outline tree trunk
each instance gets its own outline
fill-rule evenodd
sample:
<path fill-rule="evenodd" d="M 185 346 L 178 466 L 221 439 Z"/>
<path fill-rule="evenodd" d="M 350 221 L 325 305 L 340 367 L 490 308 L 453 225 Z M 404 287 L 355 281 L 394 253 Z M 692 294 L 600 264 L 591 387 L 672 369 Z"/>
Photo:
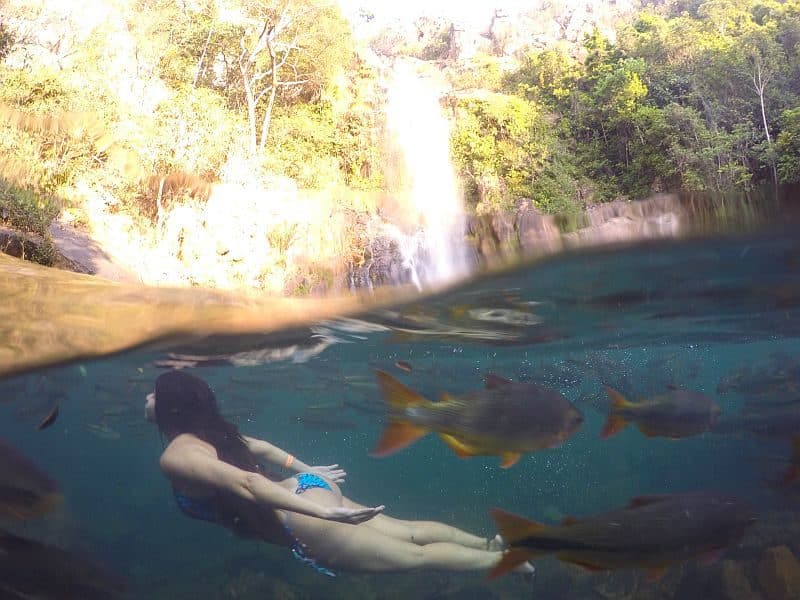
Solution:
<path fill-rule="evenodd" d="M 767 120 L 765 112 L 764 93 L 763 86 L 759 90 L 759 98 L 763 124 L 768 145 L 771 146 L 771 137 L 769 132 Z"/>
<path fill-rule="evenodd" d="M 757 92 L 759 99 L 763 125 L 768 146 L 771 150 L 772 143 L 767 120 L 765 108 L 764 93 L 767 84 L 770 78 L 769 73 L 764 77 L 760 61 L 757 60 L 753 74 L 753 82 L 756 93 Z M 774 183 L 777 185 L 778 181 L 776 165 L 771 153 L 771 151 L 769 161 Z"/>
<path fill-rule="evenodd" d="M 192 86 L 196 87 L 202 68 L 203 64 L 207 51 L 213 32 L 213 25 L 209 28 L 209 32 L 200 57 L 198 63 L 195 76 L 193 82 Z"/>
<path fill-rule="evenodd" d="M 269 134 L 269 130 L 271 122 L 271 115 L 274 104 L 278 85 L 277 68 L 276 60 L 273 47 L 270 39 L 268 37 L 266 45 L 270 57 L 271 77 L 271 88 L 269 98 L 262 123 L 260 140 L 258 145 L 259 153 L 263 152 Z"/>

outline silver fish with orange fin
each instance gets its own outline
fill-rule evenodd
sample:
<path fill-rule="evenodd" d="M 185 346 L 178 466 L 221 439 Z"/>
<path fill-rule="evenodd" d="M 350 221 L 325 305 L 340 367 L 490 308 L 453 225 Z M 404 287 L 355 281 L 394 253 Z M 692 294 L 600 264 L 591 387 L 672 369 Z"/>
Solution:
<path fill-rule="evenodd" d="M 493 509 L 492 514 L 500 534 L 508 545 L 502 559 L 489 574 L 490 579 L 511 571 L 521 563 L 546 554 L 552 554 L 562 561 L 576 564 L 593 571 L 625 569 L 646 569 L 649 582 L 659 579 L 671 565 L 697 558 L 704 564 L 714 563 L 725 549 L 739 540 L 756 518 L 747 502 L 734 496 L 709 492 L 691 492 L 686 493 L 637 497 L 628 506 L 585 518 L 568 517 L 559 525 L 545 525 L 499 509 Z"/>
<path fill-rule="evenodd" d="M 719 406 L 708 396 L 700 392 L 681 390 L 671 386 L 668 392 L 636 403 L 629 401 L 620 393 L 612 388 L 604 386 L 611 401 L 611 406 L 608 419 L 601 433 L 601 437 L 606 438 L 616 434 L 630 422 L 634 422 L 641 432 L 650 437 L 684 438 L 708 431 L 714 427 L 722 412 Z"/>
<path fill-rule="evenodd" d="M 380 439 L 370 455 L 380 457 L 389 455 L 410 445 L 430 432 L 437 432 L 444 442 L 460 457 L 483 456 L 498 456 L 502 458 L 501 467 L 507 468 L 515 464 L 524 453 L 554 447 L 563 443 L 579 429 L 583 421 L 583 415 L 569 400 L 557 391 L 537 384 L 512 382 L 492 374 L 485 375 L 486 389 L 455 396 L 443 394 L 440 402 L 432 402 L 403 384 L 386 372 L 377 370 L 378 383 L 388 409 L 388 422 Z"/>

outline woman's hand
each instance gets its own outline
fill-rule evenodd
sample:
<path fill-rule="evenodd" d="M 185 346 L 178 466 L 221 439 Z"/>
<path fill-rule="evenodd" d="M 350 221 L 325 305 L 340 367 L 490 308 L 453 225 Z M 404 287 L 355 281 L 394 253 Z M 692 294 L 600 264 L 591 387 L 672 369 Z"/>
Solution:
<path fill-rule="evenodd" d="M 308 469 L 308 472 L 314 473 L 330 480 L 338 484 L 344 483 L 346 475 L 346 472 L 342 469 L 340 469 L 338 464 L 332 464 L 334 465 L 322 466 L 313 466 Z"/>
<path fill-rule="evenodd" d="M 348 508 L 339 506 L 325 507 L 325 519 L 350 524 L 358 524 L 369 520 L 381 513 L 385 508 L 384 504 L 377 507 L 353 508 Z"/>

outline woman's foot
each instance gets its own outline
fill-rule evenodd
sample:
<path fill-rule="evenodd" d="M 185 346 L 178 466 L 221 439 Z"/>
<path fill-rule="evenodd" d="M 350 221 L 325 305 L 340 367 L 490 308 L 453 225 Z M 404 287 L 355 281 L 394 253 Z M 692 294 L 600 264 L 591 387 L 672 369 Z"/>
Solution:
<path fill-rule="evenodd" d="M 533 581 L 536 571 L 535 567 L 532 562 L 526 561 L 514 569 L 514 573 L 521 577 L 524 581 L 529 582 Z"/>
<path fill-rule="evenodd" d="M 487 547 L 486 545 L 488 551 L 497 552 L 504 550 L 506 545 L 502 537 L 498 534 L 491 538 L 487 539 Z"/>

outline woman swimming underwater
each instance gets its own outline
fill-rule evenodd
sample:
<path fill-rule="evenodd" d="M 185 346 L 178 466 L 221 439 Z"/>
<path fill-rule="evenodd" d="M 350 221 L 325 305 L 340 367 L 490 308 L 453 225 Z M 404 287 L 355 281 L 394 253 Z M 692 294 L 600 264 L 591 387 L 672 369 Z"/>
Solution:
<path fill-rule="evenodd" d="M 389 572 L 419 569 L 464 570 L 490 570 L 502 557 L 500 538 L 488 540 L 439 522 L 398 520 L 383 514 L 384 506 L 364 507 L 343 496 L 337 484 L 344 482 L 345 472 L 337 466 L 310 466 L 270 443 L 241 435 L 236 426 L 225 420 L 219 412 L 214 394 L 204 380 L 182 371 L 171 371 L 157 377 L 154 393 L 148 394 L 145 406 L 145 418 L 156 423 L 168 443 L 160 459 L 161 470 L 171 483 L 177 504 L 187 516 L 220 524 L 242 536 L 289 547 L 294 556 L 329 576 L 335 570 L 370 572 Z M 260 462 L 284 467 L 296 474 L 283 480 L 272 480 L 262 468 Z M 518 568 L 522 573 L 532 572 L 534 567 L 527 563 Z"/>

